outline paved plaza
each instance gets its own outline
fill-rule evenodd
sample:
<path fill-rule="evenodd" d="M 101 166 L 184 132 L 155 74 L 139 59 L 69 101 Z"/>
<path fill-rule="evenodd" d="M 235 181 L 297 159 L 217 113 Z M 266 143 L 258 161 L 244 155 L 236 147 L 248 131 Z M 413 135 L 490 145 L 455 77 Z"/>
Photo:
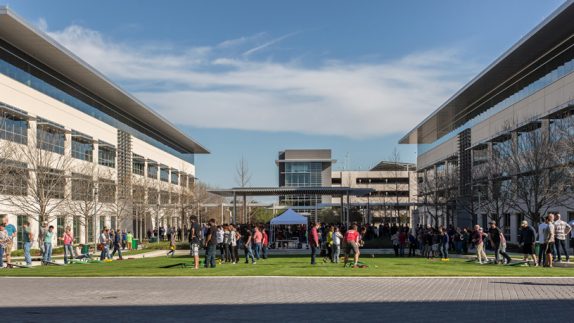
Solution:
<path fill-rule="evenodd" d="M 351 278 L 271 277 L 180 277 L 176 278 L 1 278 L 2 289 L 10 292 L 10 297 L 0 299 L 2 312 L 14 322 L 34 322 L 49 321 L 68 322 L 113 320 L 117 321 L 164 322 L 209 320 L 214 321 L 266 321 L 283 322 L 306 321 L 347 322 L 354 318 L 362 322 L 392 322 L 396 320 L 436 322 L 514 321 L 525 322 L 568 322 L 574 317 L 574 278 Z"/>

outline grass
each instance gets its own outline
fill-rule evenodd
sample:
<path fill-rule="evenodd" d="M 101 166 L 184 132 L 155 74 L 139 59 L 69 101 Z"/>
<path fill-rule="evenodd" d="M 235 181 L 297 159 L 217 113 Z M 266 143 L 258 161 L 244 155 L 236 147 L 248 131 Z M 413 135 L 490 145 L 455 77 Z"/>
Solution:
<path fill-rule="evenodd" d="M 352 276 L 378 277 L 411 276 L 523 276 L 574 277 L 574 268 L 545 268 L 487 265 L 480 265 L 461 259 L 453 258 L 446 262 L 421 258 L 397 258 L 390 256 L 380 256 L 373 258 L 366 258 L 362 260 L 368 264 L 369 268 L 343 268 L 342 264 L 323 263 L 320 258 L 318 264 L 314 266 L 309 265 L 309 257 L 297 256 L 278 256 L 265 260 L 258 261 L 256 265 L 240 263 L 235 265 L 229 264 L 218 264 L 216 268 L 195 270 L 180 267 L 166 268 L 160 267 L 181 263 L 192 264 L 193 260 L 187 256 L 170 258 L 161 257 L 115 261 L 110 263 L 76 264 L 65 266 L 46 266 L 24 269 L 0 270 L 0 276 L 41 277 L 109 277 L 132 276 L 331 276 L 335 277 Z"/>

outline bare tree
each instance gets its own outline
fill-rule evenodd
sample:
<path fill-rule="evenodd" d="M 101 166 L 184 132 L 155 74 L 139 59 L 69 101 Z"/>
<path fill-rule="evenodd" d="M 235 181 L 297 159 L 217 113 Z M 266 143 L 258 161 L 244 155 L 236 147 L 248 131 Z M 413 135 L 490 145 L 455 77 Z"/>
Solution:
<path fill-rule="evenodd" d="M 239 187 L 244 188 L 249 186 L 252 176 L 250 172 L 247 160 L 243 156 L 238 163 L 236 167 L 236 182 Z M 242 222 L 247 222 L 247 196 L 243 194 L 242 218 Z"/>
<path fill-rule="evenodd" d="M 442 202 L 439 197 L 438 186 L 439 186 L 437 177 L 434 169 L 427 169 L 422 171 L 422 180 L 418 187 L 419 189 L 419 201 L 423 204 L 425 213 L 431 218 L 434 226 L 438 226 L 440 216 L 442 211 L 441 202 Z"/>

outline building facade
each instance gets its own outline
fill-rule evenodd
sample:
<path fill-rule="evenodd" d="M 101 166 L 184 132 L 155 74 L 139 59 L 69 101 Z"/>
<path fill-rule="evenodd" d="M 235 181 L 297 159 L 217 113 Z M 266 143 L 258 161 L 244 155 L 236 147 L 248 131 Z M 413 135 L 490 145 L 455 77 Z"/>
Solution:
<path fill-rule="evenodd" d="M 97 71 L 43 33 L 24 21 L 7 8 L 0 7 L 0 143 L 2 152 L 0 158 L 0 215 L 8 217 L 21 233 L 21 225 L 26 221 L 31 222 L 32 232 L 39 233 L 39 222 L 45 221 L 54 226 L 60 236 L 66 226 L 71 226 L 78 242 L 91 242 L 104 226 L 129 230 L 140 236 L 157 225 L 182 225 L 186 200 L 195 178 L 194 154 L 209 153 L 206 149 L 135 98 L 108 80 Z"/>
<path fill-rule="evenodd" d="M 370 170 L 366 171 L 359 171 L 345 170 L 332 172 L 332 187 L 344 187 L 373 189 L 376 191 L 367 196 L 362 197 L 352 196 L 350 203 L 353 207 L 359 208 L 365 221 L 376 223 L 403 224 L 411 224 L 413 221 L 413 214 L 416 209 L 417 193 L 417 187 L 416 166 L 413 164 L 382 161 Z M 332 202 L 334 206 L 341 204 L 341 197 L 333 197 Z"/>
<path fill-rule="evenodd" d="M 279 187 L 331 187 L 331 173 L 332 165 L 335 161 L 331 158 L 331 150 L 327 149 L 302 149 L 294 150 L 285 150 L 280 152 L 276 161 L 278 168 L 278 179 Z M 311 195 L 291 195 L 289 196 L 279 196 L 279 205 L 292 207 L 300 212 L 305 213 L 314 214 L 317 205 L 321 203 L 329 203 L 331 198 L 327 196 Z"/>
<path fill-rule="evenodd" d="M 511 194 L 509 203 L 514 204 L 499 214 L 484 208 L 485 200 L 491 201 L 509 192 L 516 192 L 517 188 L 539 172 L 532 166 L 510 170 L 499 170 L 482 179 L 476 174 L 494 160 L 515 159 L 519 162 L 524 162 L 535 148 L 535 143 L 526 144 L 527 138 L 546 138 L 548 134 L 556 133 L 558 125 L 567 123 L 572 116 L 574 104 L 574 1 L 568 1 L 466 85 L 404 137 L 399 143 L 406 144 L 416 144 L 418 148 L 417 162 L 419 190 L 419 202 L 427 205 L 426 210 L 421 210 L 421 223 L 441 224 L 452 223 L 459 226 L 468 226 L 477 223 L 485 227 L 488 220 L 496 217 L 510 240 L 515 241 L 520 222 L 524 219 L 533 220 L 520 211 L 516 204 L 517 194 Z M 574 215 L 570 210 L 572 203 L 557 203 L 553 205 L 545 205 L 545 210 L 559 211 L 565 220 L 574 220 Z M 555 146 L 550 139 L 548 149 Z"/>

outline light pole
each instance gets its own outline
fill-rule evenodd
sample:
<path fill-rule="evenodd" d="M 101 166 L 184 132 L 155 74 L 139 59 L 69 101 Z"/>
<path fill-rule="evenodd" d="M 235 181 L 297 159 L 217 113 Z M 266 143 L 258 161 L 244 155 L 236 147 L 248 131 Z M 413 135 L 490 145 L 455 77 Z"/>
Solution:
<path fill-rule="evenodd" d="M 94 250 L 97 250 L 97 242 L 98 234 L 96 229 L 97 209 L 97 205 L 98 191 L 97 186 L 94 185 L 93 189 L 94 199 L 94 206 L 92 223 L 93 223 L 94 246 Z M 87 240 L 86 243 L 87 245 Z"/>
<path fill-rule="evenodd" d="M 160 205 L 158 202 L 156 205 L 157 209 L 156 210 L 156 222 L 157 234 L 156 241 L 157 239 L 157 244 L 159 244 L 160 236 L 159 216 Z"/>

